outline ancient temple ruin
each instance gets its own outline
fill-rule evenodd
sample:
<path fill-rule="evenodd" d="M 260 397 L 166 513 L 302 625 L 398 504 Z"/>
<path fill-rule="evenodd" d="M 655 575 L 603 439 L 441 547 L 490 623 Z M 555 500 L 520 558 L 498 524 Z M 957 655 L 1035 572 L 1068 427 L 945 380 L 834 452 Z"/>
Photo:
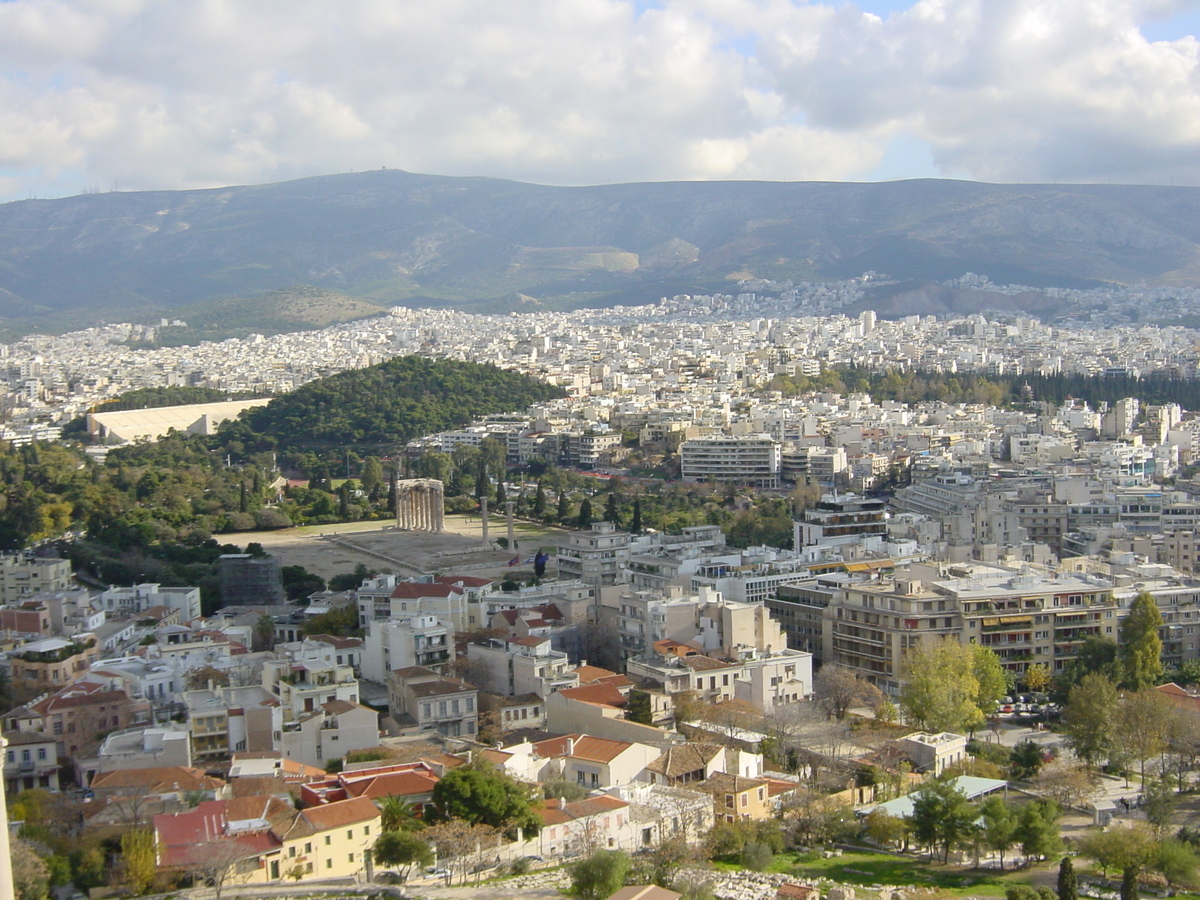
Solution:
<path fill-rule="evenodd" d="M 396 523 L 398 528 L 405 530 L 439 533 L 443 532 L 444 502 L 444 490 L 442 481 L 434 479 L 404 479 L 396 482 Z"/>

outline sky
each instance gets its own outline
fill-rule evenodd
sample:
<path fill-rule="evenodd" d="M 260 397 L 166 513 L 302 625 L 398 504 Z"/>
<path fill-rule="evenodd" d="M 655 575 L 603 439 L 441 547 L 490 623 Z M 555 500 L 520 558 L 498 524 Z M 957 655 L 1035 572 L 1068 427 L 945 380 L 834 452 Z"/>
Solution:
<path fill-rule="evenodd" d="M 866 181 L 937 177 L 1003 182 L 1200 184 L 1200 0 L 500 0 L 0 0 L 0 201 L 101 191 L 205 188 L 387 167 L 432 174 L 488 176 L 551 184 L 733 179 Z"/>

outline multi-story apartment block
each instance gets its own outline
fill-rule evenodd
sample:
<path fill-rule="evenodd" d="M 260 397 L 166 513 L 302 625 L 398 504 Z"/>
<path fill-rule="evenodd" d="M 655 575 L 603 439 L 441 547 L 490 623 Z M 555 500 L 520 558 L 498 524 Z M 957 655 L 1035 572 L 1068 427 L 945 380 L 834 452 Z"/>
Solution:
<path fill-rule="evenodd" d="M 2 554 L 0 558 L 0 603 L 7 604 L 27 599 L 36 594 L 69 590 L 72 584 L 73 572 L 68 560 L 25 557 L 20 554 Z"/>
<path fill-rule="evenodd" d="M 182 622 L 189 622 L 201 616 L 201 602 L 199 587 L 167 587 L 153 582 L 125 587 L 117 586 L 108 588 L 99 595 L 97 602 L 110 616 L 119 617 L 132 616 L 157 606 L 163 606 L 179 611 Z"/>
<path fill-rule="evenodd" d="M 616 585 L 627 581 L 627 568 L 631 553 L 631 535 L 616 529 L 613 524 L 606 522 L 593 523 L 590 530 L 569 533 L 557 549 L 557 564 L 560 578 L 577 580 L 592 586 Z"/>
<path fill-rule="evenodd" d="M 1088 636 L 1099 635 L 1115 639 L 1118 617 L 1111 585 L 1101 578 L 1063 574 L 1049 576 L 976 565 L 951 579 L 926 582 L 899 574 L 891 581 L 849 584 L 823 612 L 824 661 L 848 666 L 863 674 L 888 693 L 898 693 L 906 652 L 945 637 L 995 650 L 1005 668 L 1018 675 L 1031 663 L 1043 663 L 1053 672 L 1062 670 L 1076 656 Z"/>
<path fill-rule="evenodd" d="M 714 436 L 697 438 L 683 442 L 680 447 L 681 477 L 684 482 L 716 481 L 751 485 L 758 488 L 775 489 L 780 486 L 781 444 L 767 435 L 747 435 L 743 436 Z"/>
<path fill-rule="evenodd" d="M 359 638 L 351 638 L 322 634 L 313 634 L 300 641 L 275 645 L 275 655 L 300 663 L 318 661 L 330 666 L 348 666 L 357 673 L 361 670 L 364 642 Z"/>
<path fill-rule="evenodd" d="M 0 609 L 0 628 L 11 634 L 29 636 L 49 637 L 52 632 L 52 621 L 49 605 L 39 600 L 26 600 Z"/>
<path fill-rule="evenodd" d="M 200 760 L 225 756 L 238 752 L 275 752 L 282 740 L 283 708 L 278 698 L 261 686 L 235 688 L 216 687 L 184 692 L 181 697 L 188 713 L 193 759 Z"/>
<path fill-rule="evenodd" d="M 725 658 L 733 659 L 746 650 L 770 653 L 786 648 L 786 641 L 779 627 L 762 604 L 726 600 L 719 591 L 702 585 L 694 594 L 686 594 L 674 587 L 666 595 L 645 591 L 624 592 L 604 602 L 614 604 L 623 660 L 629 660 L 650 652 L 654 643 L 665 639 L 692 643 L 704 652 L 716 652 Z"/>
<path fill-rule="evenodd" d="M 23 790 L 40 789 L 54 791 L 59 791 L 58 738 L 35 732 L 8 732 L 4 736 L 8 746 L 3 765 L 7 796 L 14 797 Z"/>
<path fill-rule="evenodd" d="M 1019 498 L 1014 505 L 1019 523 L 1030 539 L 1048 545 L 1056 552 L 1061 549 L 1062 536 L 1069 531 L 1070 509 L 1067 504 L 1055 501 L 1052 497 Z"/>
<path fill-rule="evenodd" d="M 99 650 L 94 636 L 90 634 L 81 634 L 70 640 L 59 638 L 48 638 L 25 644 L 8 655 L 9 671 L 13 693 L 19 697 L 28 698 L 70 685 L 84 675 L 99 656 Z"/>
<path fill-rule="evenodd" d="M 370 580 L 356 591 L 360 624 L 365 629 L 374 621 L 406 618 L 417 615 L 431 615 L 458 631 L 468 630 L 468 603 L 473 597 L 477 600 L 483 588 L 491 586 L 492 581 L 484 579 L 451 579 L 447 577 L 407 580 L 385 575 Z"/>
<path fill-rule="evenodd" d="M 743 651 L 737 658 L 725 659 L 703 654 L 672 641 L 665 641 L 658 645 L 663 652 L 627 662 L 627 676 L 652 682 L 665 694 L 693 693 L 706 702 L 715 703 L 735 699 L 747 702 L 764 711 L 803 700 L 812 694 L 812 654 L 786 649 L 771 652 Z"/>
<path fill-rule="evenodd" d="M 1158 552 L 1159 560 L 1182 572 L 1196 573 L 1200 568 L 1200 531 L 1194 530 L 1165 531 Z"/>
<path fill-rule="evenodd" d="M 412 667 L 392 671 L 388 679 L 389 713 L 403 731 L 430 731 L 450 737 L 475 737 L 478 722 L 477 689 L 462 680 L 442 675 L 423 667 Z"/>
<path fill-rule="evenodd" d="M 826 609 L 840 597 L 841 588 L 852 579 L 845 573 L 830 573 L 825 575 L 813 577 L 799 583 L 779 586 L 774 597 L 764 602 L 771 616 L 779 625 L 786 637 L 789 648 L 813 654 L 815 664 L 824 665 L 823 624 Z"/>
<path fill-rule="evenodd" d="M 505 640 L 492 639 L 467 645 L 467 657 L 470 664 L 479 668 L 481 674 L 471 678 L 487 686 L 492 692 L 509 696 L 535 694 L 544 698 L 555 691 L 578 686 L 580 677 L 574 672 L 567 653 L 553 649 L 550 638 L 530 636 Z"/>
<path fill-rule="evenodd" d="M 817 544 L 836 545 L 859 542 L 866 538 L 886 536 L 887 528 L 885 518 L 886 502 L 879 499 L 860 497 L 853 494 L 839 495 L 835 493 L 823 496 L 820 502 L 804 511 L 794 525 L 794 546 L 798 548 Z"/>
<path fill-rule="evenodd" d="M 277 698 L 282 708 L 282 720 L 285 725 L 298 719 L 304 714 L 313 712 L 325 704 L 338 701 L 358 705 L 359 687 L 352 668 L 348 665 L 338 666 L 314 660 L 301 663 L 290 661 L 268 661 L 263 665 L 262 687 Z"/>
<path fill-rule="evenodd" d="M 368 680 L 384 683 L 392 670 L 420 665 L 440 671 L 450 659 L 453 647 L 451 627 L 439 621 L 436 616 L 423 614 L 401 619 L 371 621 L 365 640 L 362 665 L 363 676 Z"/>

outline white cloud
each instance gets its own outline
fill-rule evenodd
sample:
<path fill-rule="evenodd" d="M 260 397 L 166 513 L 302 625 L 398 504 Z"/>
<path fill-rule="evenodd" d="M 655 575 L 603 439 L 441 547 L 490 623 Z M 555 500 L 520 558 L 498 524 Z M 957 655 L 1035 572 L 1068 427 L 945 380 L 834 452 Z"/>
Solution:
<path fill-rule="evenodd" d="M 255 0 L 9 0 L 0 8 L 0 172 L 14 197 L 94 187 L 189 188 L 387 166 L 432 173 L 492 175 L 561 184 L 683 178 L 849 179 L 869 176 L 897 137 L 925 143 L 943 174 L 997 180 L 1197 181 L 1200 168 L 1200 47 L 1194 39 L 1149 43 L 1137 28 L 1142 21 L 1200 7 L 1200 0 L 923 0 L 883 18 L 841 0 L 669 0 L 639 13 L 632 0 L 438 0 Z"/>

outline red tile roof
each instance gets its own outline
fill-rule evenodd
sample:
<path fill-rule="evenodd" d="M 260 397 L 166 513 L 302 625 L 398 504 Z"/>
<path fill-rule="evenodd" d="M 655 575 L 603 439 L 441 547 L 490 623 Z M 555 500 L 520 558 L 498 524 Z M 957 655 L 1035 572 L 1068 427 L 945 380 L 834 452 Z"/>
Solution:
<path fill-rule="evenodd" d="M 435 583 L 434 584 L 424 583 L 403 582 L 397 586 L 389 596 L 394 599 L 417 599 L 438 597 L 443 598 L 464 593 L 462 589 L 451 585 Z"/>
<path fill-rule="evenodd" d="M 564 698 L 596 705 L 624 708 L 628 702 L 626 697 L 619 691 L 615 685 L 608 683 L 596 683 L 574 688 L 567 688 L 560 691 L 560 695 Z"/>

